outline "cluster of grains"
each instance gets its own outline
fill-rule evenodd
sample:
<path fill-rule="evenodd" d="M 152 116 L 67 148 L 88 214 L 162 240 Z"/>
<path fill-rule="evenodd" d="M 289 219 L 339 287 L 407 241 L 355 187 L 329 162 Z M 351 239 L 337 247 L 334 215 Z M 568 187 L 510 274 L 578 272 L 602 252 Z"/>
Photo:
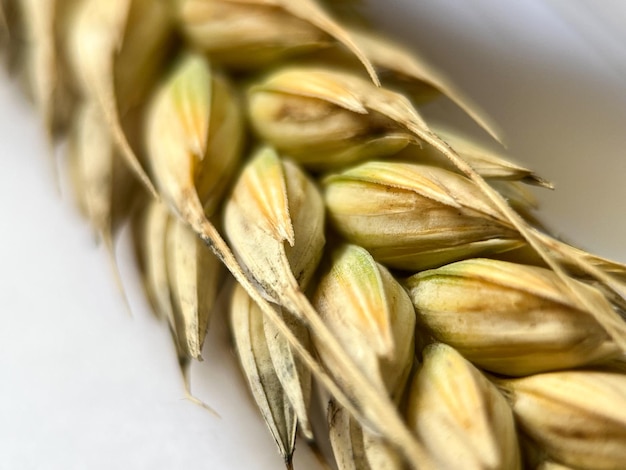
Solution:
<path fill-rule="evenodd" d="M 421 117 L 419 106 L 438 97 L 450 98 L 490 134 L 489 122 L 417 57 L 385 39 L 342 25 L 312 0 L 2 0 L 0 44 L 8 63 L 39 108 L 51 142 L 64 137 L 78 203 L 110 251 L 119 225 L 130 221 L 146 292 L 157 315 L 169 326 L 183 370 L 200 357 L 212 310 L 227 313 L 234 347 L 256 403 L 289 468 L 299 432 L 307 442 L 329 442 L 338 469 L 617 469 L 626 466 L 626 377 L 623 366 L 626 349 L 626 267 L 556 241 L 533 225 L 533 201 L 525 185 L 551 186 L 529 170 L 465 140 L 454 131 L 432 127 Z M 218 294 L 226 288 L 232 293 L 229 307 L 215 310 Z M 325 416 L 325 426 L 313 426 L 315 413 Z"/>

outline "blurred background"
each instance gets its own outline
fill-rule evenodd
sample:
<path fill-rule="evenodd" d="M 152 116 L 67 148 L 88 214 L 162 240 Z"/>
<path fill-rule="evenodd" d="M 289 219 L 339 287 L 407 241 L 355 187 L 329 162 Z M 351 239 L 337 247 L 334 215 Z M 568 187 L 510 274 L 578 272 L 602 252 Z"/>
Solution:
<path fill-rule="evenodd" d="M 0 240 L 0 469 L 260 469 L 277 469 L 283 466 L 238 374 L 236 361 L 228 350 L 221 321 L 214 321 L 204 350 L 207 361 L 192 369 L 192 384 L 196 394 L 220 413 L 220 419 L 184 400 L 177 366 L 166 328 L 151 318 L 132 265 L 132 256 L 126 233 L 117 247 L 132 317 L 115 283 L 107 257 L 75 209 L 69 193 L 56 187 L 51 159 L 35 114 L 3 72 L 0 76 L 0 206 L 3 217 Z M 626 4 L 621 0 L 370 0 L 363 2 L 368 15 L 379 27 L 426 57 L 499 126 L 510 155 L 556 184 L 556 191 L 539 191 L 542 218 L 554 231 L 588 250 L 626 262 L 625 223 L 626 131 Z M 302 443 L 296 453 L 296 468 L 303 470 L 319 468 Z M 428 112 L 436 117 L 455 112 L 448 103 L 430 105 Z M 456 112 L 459 124 L 487 142 L 488 137 Z"/>

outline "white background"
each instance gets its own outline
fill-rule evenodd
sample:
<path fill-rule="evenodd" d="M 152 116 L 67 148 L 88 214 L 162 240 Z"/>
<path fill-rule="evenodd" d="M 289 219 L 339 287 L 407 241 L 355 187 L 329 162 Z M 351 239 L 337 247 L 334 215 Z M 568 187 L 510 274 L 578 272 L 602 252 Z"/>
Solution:
<path fill-rule="evenodd" d="M 96 246 L 93 235 L 76 213 L 68 191 L 57 191 L 37 117 L 4 74 L 0 78 L 0 327 L 0 470 L 60 469 L 278 469 L 283 465 L 240 379 L 221 321 L 214 321 L 204 352 L 206 361 L 193 369 L 194 391 L 222 415 L 218 418 L 184 400 L 175 359 L 166 329 L 150 316 L 132 267 L 132 256 L 127 241 L 119 243 L 118 252 L 133 314 L 129 315 L 114 282 L 104 251 Z M 557 184 L 556 193 L 542 192 L 543 212 L 554 230 L 601 254 L 626 261 L 624 209 L 626 165 L 626 53 L 626 6 L 622 0 L 407 0 L 370 2 L 371 10 L 382 26 L 423 52 L 500 125 L 511 154 Z M 314 469 L 318 466 L 303 445 L 297 452 L 297 469 Z"/>

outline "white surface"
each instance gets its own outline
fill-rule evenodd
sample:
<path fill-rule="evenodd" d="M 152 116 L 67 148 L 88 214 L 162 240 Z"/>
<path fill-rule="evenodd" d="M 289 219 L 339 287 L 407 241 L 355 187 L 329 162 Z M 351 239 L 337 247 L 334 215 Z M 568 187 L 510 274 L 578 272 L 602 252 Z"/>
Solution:
<path fill-rule="evenodd" d="M 194 391 L 222 414 L 220 420 L 184 400 L 168 332 L 149 315 L 132 268 L 128 243 L 121 243 L 119 256 L 129 263 L 122 266 L 134 317 L 128 315 L 115 285 L 104 252 L 94 245 L 92 234 L 77 215 L 69 196 L 56 192 L 40 129 L 34 114 L 3 75 L 0 79 L 0 205 L 2 216 L 0 242 L 0 470 L 59 469 L 281 469 L 280 458 L 246 394 L 219 322 L 214 322 L 205 351 L 206 362 L 194 368 Z M 383 24 L 421 49 L 501 125 L 512 154 L 558 184 L 557 192 L 544 194 L 544 213 L 553 227 L 594 251 L 626 261 L 624 209 L 626 165 L 624 156 L 626 111 L 625 5 L 620 1 L 386 0 L 373 10 L 400 18 Z M 301 470 L 317 467 L 302 445 L 297 453 Z"/>

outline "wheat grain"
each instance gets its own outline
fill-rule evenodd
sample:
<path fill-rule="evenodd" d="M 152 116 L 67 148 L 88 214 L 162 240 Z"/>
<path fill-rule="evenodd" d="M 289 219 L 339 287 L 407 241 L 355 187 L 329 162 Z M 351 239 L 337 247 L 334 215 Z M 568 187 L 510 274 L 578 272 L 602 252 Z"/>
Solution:
<path fill-rule="evenodd" d="M 467 358 L 484 369 L 509 376 L 524 376 L 546 371 L 576 367 L 599 361 L 607 361 L 619 355 L 619 350 L 603 329 L 588 312 L 580 311 L 558 290 L 555 274 L 542 268 L 484 259 L 472 259 L 451 264 L 438 269 L 418 273 L 406 281 L 421 323 L 439 341 L 453 346 Z M 606 301 L 601 294 L 580 282 L 579 289 L 586 289 L 596 296 L 598 304 Z"/>
<path fill-rule="evenodd" d="M 409 391 L 408 419 L 410 424 L 424 441 L 437 460 L 437 468 L 446 469 L 458 468 L 459 462 L 463 462 L 463 467 L 469 469 L 498 469 L 507 470 L 522 469 L 522 464 L 512 411 L 496 387 L 454 349 L 444 344 L 436 343 L 423 350 L 423 363 L 414 378 Z"/>
<path fill-rule="evenodd" d="M 339 248 L 331 254 L 330 269 L 322 275 L 313 297 L 313 303 L 320 316 L 373 386 L 396 402 L 401 400 L 407 379 L 414 361 L 414 345 L 415 313 L 404 290 L 385 268 L 377 264 L 367 251 L 357 246 L 348 245 Z M 400 469 L 404 467 L 403 460 L 387 439 L 360 425 L 337 403 L 330 403 L 329 408 L 329 430 L 331 442 L 335 451 L 335 459 L 340 468 L 351 468 L 346 454 L 356 456 L 367 467 L 374 469 L 379 468 Z M 341 371 L 335 369 L 334 362 L 325 349 L 325 343 L 314 339 L 314 343 L 324 366 L 342 382 Z"/>
<path fill-rule="evenodd" d="M 580 370 L 546 373 L 508 381 L 502 381 L 501 385 L 510 398 L 513 410 L 522 430 L 550 457 L 558 462 L 576 467 L 592 469 L 620 469 L 626 460 L 626 447 L 624 443 L 626 431 L 626 376 L 616 373 Z"/>
<path fill-rule="evenodd" d="M 457 174 L 435 167 L 403 163 L 370 161 L 325 179 L 325 199 L 331 219 L 335 227 L 346 239 L 369 250 L 379 262 L 399 269 L 416 270 L 439 266 L 453 260 L 511 250 L 523 246 L 523 240 L 504 217 L 471 181 Z"/>

